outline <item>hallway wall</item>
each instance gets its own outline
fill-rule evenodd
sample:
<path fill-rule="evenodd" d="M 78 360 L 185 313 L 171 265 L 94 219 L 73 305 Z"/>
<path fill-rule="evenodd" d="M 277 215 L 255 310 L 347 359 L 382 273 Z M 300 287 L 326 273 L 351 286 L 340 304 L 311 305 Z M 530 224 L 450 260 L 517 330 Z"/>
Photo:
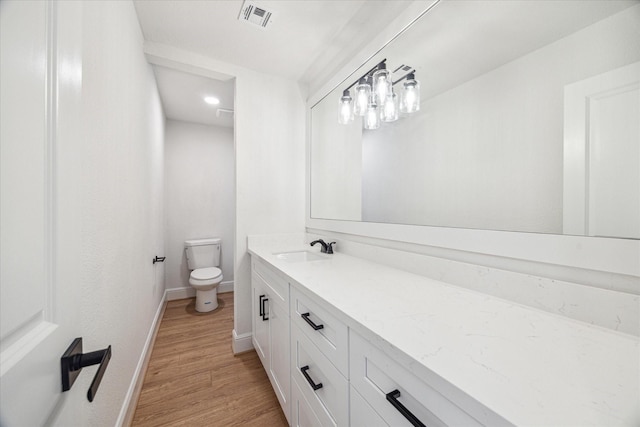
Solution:
<path fill-rule="evenodd" d="M 78 137 L 59 139 L 56 151 L 58 182 L 56 203 L 58 222 L 55 232 L 58 244 L 57 281 L 77 299 L 78 328 L 86 352 L 112 346 L 112 357 L 93 404 L 85 396 L 97 367 L 85 368 L 71 390 L 63 395 L 63 401 L 50 423 L 62 426 L 79 425 L 112 426 L 121 423 L 123 405 L 132 392 L 139 361 L 164 293 L 162 264 L 152 265 L 152 258 L 163 253 L 163 162 L 164 118 L 152 70 L 142 51 L 143 39 L 132 2 L 60 2 L 58 13 L 60 26 L 76 26 L 81 38 L 81 64 L 69 64 L 69 74 L 60 78 L 82 78 L 79 113 L 61 109 L 59 113 L 70 128 L 65 131 Z"/>

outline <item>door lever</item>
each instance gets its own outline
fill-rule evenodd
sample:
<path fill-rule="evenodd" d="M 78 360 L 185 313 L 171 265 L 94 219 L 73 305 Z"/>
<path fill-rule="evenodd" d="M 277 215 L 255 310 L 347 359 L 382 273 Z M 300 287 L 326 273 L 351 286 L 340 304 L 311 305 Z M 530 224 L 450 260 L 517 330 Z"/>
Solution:
<path fill-rule="evenodd" d="M 95 375 L 87 394 L 88 401 L 92 402 L 96 394 L 111 357 L 111 347 L 110 345 L 105 349 L 87 353 L 82 353 L 82 338 L 75 338 L 61 358 L 62 392 L 70 390 L 76 379 L 81 372 L 82 368 L 94 365 L 99 363 L 99 368 Z"/>

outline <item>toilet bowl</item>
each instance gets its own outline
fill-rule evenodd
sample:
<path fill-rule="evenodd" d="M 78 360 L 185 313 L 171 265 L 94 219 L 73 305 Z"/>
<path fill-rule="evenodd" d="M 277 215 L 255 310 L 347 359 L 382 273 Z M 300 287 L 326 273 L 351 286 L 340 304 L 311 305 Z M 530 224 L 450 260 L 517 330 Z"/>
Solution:
<path fill-rule="evenodd" d="M 217 288 L 223 278 L 221 270 L 215 267 L 194 269 L 190 274 L 189 283 L 196 291 L 196 311 L 201 312 L 207 312 L 215 310 L 218 306 L 217 295 Z"/>
<path fill-rule="evenodd" d="M 185 241 L 185 254 L 188 267 L 191 271 L 189 279 L 189 283 L 196 291 L 196 311 L 201 312 L 209 312 L 214 310 L 218 307 L 217 296 L 217 288 L 223 279 L 222 271 L 218 267 L 220 266 L 221 238 L 207 238 L 203 239 L 189 240 Z"/>

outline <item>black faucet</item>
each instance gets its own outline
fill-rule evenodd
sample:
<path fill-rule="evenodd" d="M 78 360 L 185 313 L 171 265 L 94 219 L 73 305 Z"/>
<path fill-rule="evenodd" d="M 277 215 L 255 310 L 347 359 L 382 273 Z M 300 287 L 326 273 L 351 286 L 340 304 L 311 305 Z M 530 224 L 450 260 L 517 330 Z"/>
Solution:
<path fill-rule="evenodd" d="M 317 243 L 320 243 L 322 247 L 321 250 L 322 253 L 333 254 L 333 249 L 332 245 L 336 243 L 337 242 L 332 242 L 328 244 L 321 239 L 319 239 L 310 243 L 311 246 L 313 246 Z"/>

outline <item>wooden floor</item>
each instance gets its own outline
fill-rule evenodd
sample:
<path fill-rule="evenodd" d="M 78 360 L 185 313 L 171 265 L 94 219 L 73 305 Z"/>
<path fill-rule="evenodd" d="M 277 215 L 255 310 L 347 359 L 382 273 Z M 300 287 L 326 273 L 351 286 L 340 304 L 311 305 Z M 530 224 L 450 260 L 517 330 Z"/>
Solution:
<path fill-rule="evenodd" d="M 168 302 L 157 336 L 134 417 L 132 426 L 287 426 L 286 420 L 257 354 L 253 351 L 234 356 L 231 347 L 231 335 L 233 327 L 233 293 L 218 294 L 219 308 L 209 313 L 199 313 L 195 311 L 195 299 L 188 299 Z"/>

